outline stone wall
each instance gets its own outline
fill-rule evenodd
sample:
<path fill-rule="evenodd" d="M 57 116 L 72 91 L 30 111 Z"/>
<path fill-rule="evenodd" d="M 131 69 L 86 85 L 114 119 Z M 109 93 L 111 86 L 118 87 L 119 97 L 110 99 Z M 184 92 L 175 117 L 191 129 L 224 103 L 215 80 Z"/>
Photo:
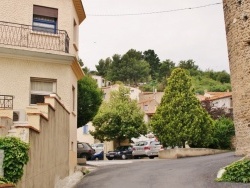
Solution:
<path fill-rule="evenodd" d="M 234 115 L 234 120 L 236 132 L 236 155 L 244 155 L 250 152 L 250 61 L 250 0 L 223 0 L 223 5 L 225 20 L 225 26 L 227 37 L 228 52 L 229 56 L 231 78 Z"/>

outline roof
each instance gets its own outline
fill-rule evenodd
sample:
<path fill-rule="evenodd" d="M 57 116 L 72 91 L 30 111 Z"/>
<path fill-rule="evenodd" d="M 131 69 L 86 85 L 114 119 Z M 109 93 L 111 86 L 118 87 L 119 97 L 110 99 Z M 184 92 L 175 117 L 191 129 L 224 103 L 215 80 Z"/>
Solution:
<path fill-rule="evenodd" d="M 86 17 L 85 11 L 84 10 L 83 5 L 81 0 L 73 0 L 74 5 L 79 19 L 79 26 Z"/>
<path fill-rule="evenodd" d="M 201 101 L 208 100 L 216 100 L 224 98 L 231 98 L 232 96 L 232 92 L 206 92 L 204 95 L 205 98 L 201 99 Z"/>

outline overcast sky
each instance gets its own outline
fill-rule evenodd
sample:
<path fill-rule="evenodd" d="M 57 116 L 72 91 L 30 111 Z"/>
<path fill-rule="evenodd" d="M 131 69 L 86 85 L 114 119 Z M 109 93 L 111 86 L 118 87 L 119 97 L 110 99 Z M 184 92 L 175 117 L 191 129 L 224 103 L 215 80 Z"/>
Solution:
<path fill-rule="evenodd" d="M 168 58 L 177 64 L 181 60 L 193 59 L 202 70 L 211 69 L 218 71 L 225 70 L 229 73 L 229 68 L 224 21 L 223 8 L 222 4 L 213 5 L 203 8 L 192 9 L 168 12 L 174 10 L 201 6 L 218 3 L 222 3 L 222 0 L 82 0 L 87 17 L 80 26 L 79 41 L 80 48 L 79 51 L 79 56 L 87 67 L 94 71 L 100 59 L 105 59 L 116 54 L 124 55 L 130 49 L 134 49 L 142 52 L 150 49 L 154 50 L 162 62 Z M 137 15 L 120 16 L 126 14 L 140 14 Z M 163 12 L 154 14 L 151 12 Z M 93 16 L 95 15 L 103 15 L 101 16 Z"/>

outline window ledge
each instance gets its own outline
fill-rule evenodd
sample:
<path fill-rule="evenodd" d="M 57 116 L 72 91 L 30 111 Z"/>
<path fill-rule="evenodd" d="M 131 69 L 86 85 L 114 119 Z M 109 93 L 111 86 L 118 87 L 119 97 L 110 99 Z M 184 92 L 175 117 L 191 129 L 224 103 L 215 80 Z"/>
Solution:
<path fill-rule="evenodd" d="M 40 35 L 54 37 L 60 38 L 60 35 L 56 33 L 48 33 L 36 31 L 31 31 L 30 33 L 34 35 Z"/>

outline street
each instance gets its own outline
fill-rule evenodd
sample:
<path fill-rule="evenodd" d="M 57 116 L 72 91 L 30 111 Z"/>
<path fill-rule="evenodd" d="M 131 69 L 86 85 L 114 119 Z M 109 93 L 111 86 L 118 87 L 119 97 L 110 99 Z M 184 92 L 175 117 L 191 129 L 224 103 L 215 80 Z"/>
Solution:
<path fill-rule="evenodd" d="M 216 175 L 219 169 L 242 157 L 235 157 L 233 152 L 232 152 L 222 154 L 206 156 L 167 160 L 169 159 L 149 159 L 127 160 L 105 161 L 94 161 L 88 162 L 92 165 L 96 164 L 98 168 L 85 176 L 77 186 L 77 188 L 117 188 L 115 187 L 124 188 L 195 188 L 249 188 L 250 184 L 215 182 Z"/>

